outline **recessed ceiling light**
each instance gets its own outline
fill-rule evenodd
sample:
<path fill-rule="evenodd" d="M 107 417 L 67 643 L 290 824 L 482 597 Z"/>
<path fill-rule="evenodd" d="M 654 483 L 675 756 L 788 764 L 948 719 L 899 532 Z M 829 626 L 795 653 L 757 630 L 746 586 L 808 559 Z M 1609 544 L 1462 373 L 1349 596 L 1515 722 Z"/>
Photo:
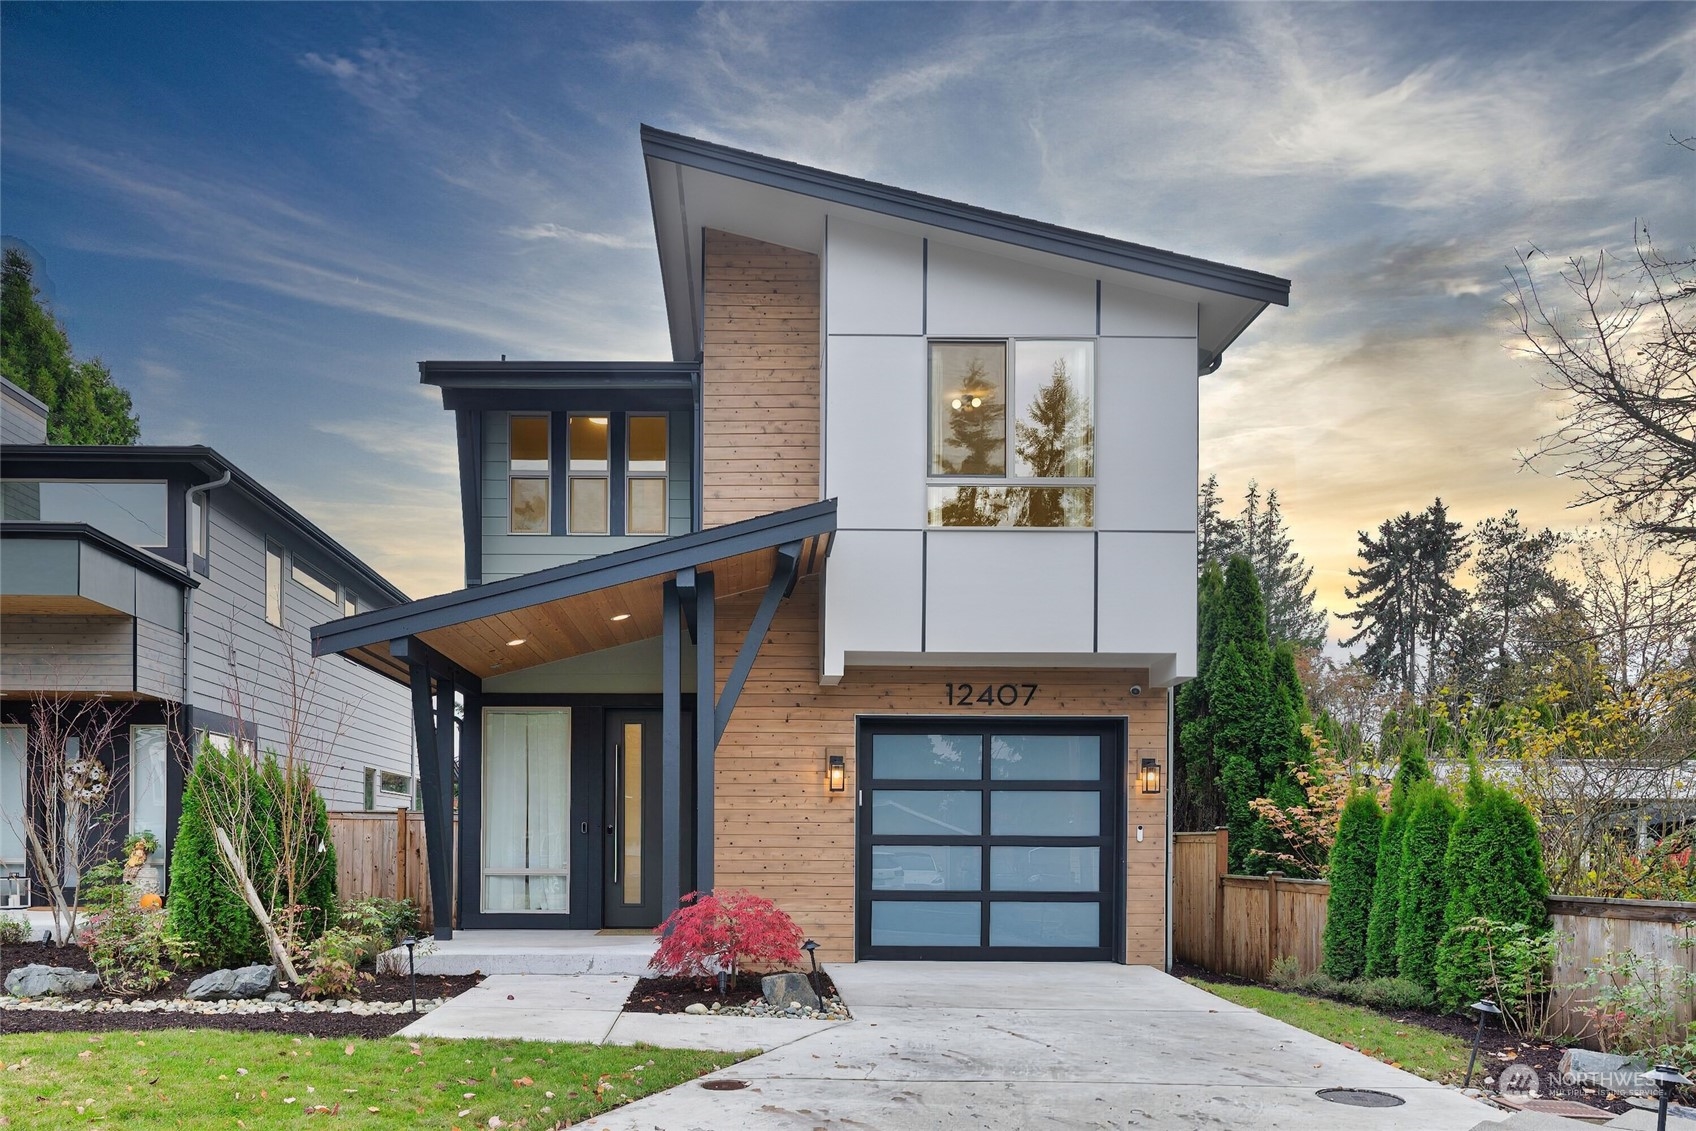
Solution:
<path fill-rule="evenodd" d="M 508 647 L 515 647 L 526 643 L 526 638 L 518 638 L 506 642 Z"/>
<path fill-rule="evenodd" d="M 631 618 L 631 614 L 627 613 L 621 613 L 613 616 L 610 619 L 615 622 L 620 622 Z"/>

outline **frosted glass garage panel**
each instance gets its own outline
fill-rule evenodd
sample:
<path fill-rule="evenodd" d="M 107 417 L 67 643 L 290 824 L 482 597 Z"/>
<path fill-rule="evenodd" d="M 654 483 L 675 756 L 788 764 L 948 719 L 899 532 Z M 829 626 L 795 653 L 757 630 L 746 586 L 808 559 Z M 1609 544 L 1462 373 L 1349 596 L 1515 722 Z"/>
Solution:
<path fill-rule="evenodd" d="M 1093 902 L 1069 903 L 1043 902 L 996 902 L 991 904 L 989 945 L 993 947 L 1096 947 L 1100 945 L 1100 904 Z"/>
<path fill-rule="evenodd" d="M 878 779 L 980 779 L 982 772 L 982 741 L 980 735 L 914 734 L 876 734 L 872 740 L 872 777 Z"/>
<path fill-rule="evenodd" d="M 1095 332 L 1095 278 L 1075 275 L 1012 259 L 932 241 L 929 246 L 927 286 L 928 304 L 927 333 L 932 336 L 1035 337 L 1093 336 Z"/>
<path fill-rule="evenodd" d="M 1093 781 L 1101 778 L 1101 738 L 1097 735 L 998 735 L 991 738 L 991 778 L 998 780 L 1068 780 Z"/>
<path fill-rule="evenodd" d="M 992 836 L 1070 837 L 1094 837 L 1100 835 L 1102 795 L 1095 791 L 1036 791 L 1018 790 L 992 793 L 990 831 Z"/>
<path fill-rule="evenodd" d="M 871 886 L 874 891 L 979 891 L 982 886 L 982 848 L 974 846 L 924 844 L 920 845 L 878 845 L 871 849 Z"/>
<path fill-rule="evenodd" d="M 981 794 L 978 790 L 960 791 L 930 790 L 878 790 L 871 791 L 873 835 L 932 836 L 978 836 L 982 827 Z"/>
<path fill-rule="evenodd" d="M 976 947 L 981 945 L 981 904 L 974 902 L 905 901 L 887 901 L 873 900 L 871 904 L 871 945 L 876 946 L 929 946 Z"/>
<path fill-rule="evenodd" d="M 922 237 L 832 218 L 828 222 L 825 262 L 828 333 L 836 334 L 916 335 L 923 332 L 924 270 Z"/>
<path fill-rule="evenodd" d="M 1100 847 L 1018 846 L 991 847 L 991 889 L 997 891 L 1095 892 L 1100 890 Z"/>
<path fill-rule="evenodd" d="M 1196 471 L 1198 463 L 1198 383 L 1196 377 L 1196 345 L 1194 339 L 1103 339 L 1098 343 L 1096 389 L 1097 413 L 1095 518 L 1097 529 L 1128 531 L 1194 531 L 1195 524 Z"/>
<path fill-rule="evenodd" d="M 1093 650 L 1095 588 L 1094 533 L 1069 531 L 963 530 L 928 532 L 926 562 L 926 648 L 938 652 L 1089 652 Z"/>

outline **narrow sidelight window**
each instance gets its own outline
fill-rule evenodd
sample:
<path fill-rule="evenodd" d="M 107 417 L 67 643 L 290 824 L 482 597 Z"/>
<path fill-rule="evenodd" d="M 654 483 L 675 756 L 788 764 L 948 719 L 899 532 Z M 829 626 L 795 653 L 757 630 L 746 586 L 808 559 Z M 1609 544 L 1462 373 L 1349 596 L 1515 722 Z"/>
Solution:
<path fill-rule="evenodd" d="M 278 627 L 283 626 L 283 551 L 279 545 L 268 541 L 266 545 L 266 566 L 265 579 L 266 619 L 268 623 Z"/>
<path fill-rule="evenodd" d="M 190 519 L 190 536 L 192 557 L 204 560 L 208 557 L 208 504 L 205 493 L 194 495 Z"/>
<path fill-rule="evenodd" d="M 518 534 L 550 534 L 550 473 L 551 459 L 548 415 L 514 415 L 509 416 L 509 531 Z"/>
<path fill-rule="evenodd" d="M 668 443 L 667 418 L 662 415 L 632 415 L 628 419 L 626 478 L 626 534 L 666 534 L 668 529 L 667 499 L 668 491 Z"/>
<path fill-rule="evenodd" d="M 568 532 L 574 534 L 607 534 L 609 530 L 610 478 L 610 418 L 605 414 L 571 414 L 568 428 Z"/>

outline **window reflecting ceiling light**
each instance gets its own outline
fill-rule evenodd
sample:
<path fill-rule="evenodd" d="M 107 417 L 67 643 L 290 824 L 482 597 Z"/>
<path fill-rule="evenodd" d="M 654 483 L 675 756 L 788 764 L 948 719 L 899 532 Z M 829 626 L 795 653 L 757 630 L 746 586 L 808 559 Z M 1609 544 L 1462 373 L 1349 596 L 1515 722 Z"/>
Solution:
<path fill-rule="evenodd" d="M 610 619 L 615 622 L 621 622 L 630 619 L 631 614 L 627 613 L 621 613 L 613 616 Z"/>
<path fill-rule="evenodd" d="M 508 647 L 515 647 L 526 643 L 527 638 L 518 638 L 507 641 L 506 643 Z"/>

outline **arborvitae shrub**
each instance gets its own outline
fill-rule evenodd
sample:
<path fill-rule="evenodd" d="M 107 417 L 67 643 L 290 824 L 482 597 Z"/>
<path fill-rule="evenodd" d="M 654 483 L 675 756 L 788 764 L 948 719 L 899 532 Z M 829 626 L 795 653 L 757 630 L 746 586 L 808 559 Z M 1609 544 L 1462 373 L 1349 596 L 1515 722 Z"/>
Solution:
<path fill-rule="evenodd" d="M 239 893 L 227 880 L 204 799 L 211 792 L 248 788 L 240 783 L 255 770 L 245 757 L 204 744 L 184 786 L 181 813 L 171 855 L 167 911 L 168 932 L 188 943 L 201 961 L 210 966 L 238 966 L 267 959 L 268 949 L 258 923 Z"/>
<path fill-rule="evenodd" d="M 1401 977 L 1435 988 L 1437 947 L 1442 939 L 1449 893 L 1445 861 L 1452 829 L 1460 812 L 1446 790 L 1429 780 L 1417 786 L 1410 798 L 1400 876 L 1400 909 L 1395 938 L 1395 950 Z"/>
<path fill-rule="evenodd" d="M 1404 744 L 1393 787 L 1389 813 L 1384 826 L 1374 880 L 1373 902 L 1368 929 L 1365 973 L 1368 978 L 1391 978 L 1398 975 L 1397 936 L 1401 902 L 1400 876 L 1404 858 L 1404 838 L 1413 790 L 1431 775 L 1422 744 L 1411 740 Z"/>
<path fill-rule="evenodd" d="M 1335 979 L 1350 980 L 1360 977 L 1364 970 L 1366 934 L 1370 916 L 1373 882 L 1384 818 L 1378 803 L 1369 793 L 1356 792 L 1346 804 L 1341 815 L 1329 867 L 1330 888 L 1322 970 Z"/>
<path fill-rule="evenodd" d="M 1466 793 L 1466 804 L 1450 834 L 1444 866 L 1449 889 L 1444 919 L 1444 934 L 1437 950 L 1436 974 L 1439 1001 L 1445 1009 L 1458 1008 L 1480 995 L 1489 972 L 1481 933 L 1458 929 L 1481 917 L 1542 931 L 1550 925 L 1546 904 L 1548 889 L 1535 819 L 1527 806 L 1502 787 L 1485 782 L 1475 765 Z"/>
<path fill-rule="evenodd" d="M 308 878 L 303 890 L 298 893 L 301 906 L 301 920 L 297 927 L 296 941 L 303 945 L 317 938 L 334 923 L 336 912 L 336 862 L 325 805 L 303 769 L 286 770 L 274 751 L 267 751 L 260 773 L 269 810 L 267 819 L 273 827 L 267 843 L 274 846 L 282 841 L 276 826 L 282 819 L 282 809 L 286 799 L 297 819 L 304 815 L 309 828 L 297 840 L 296 876 Z M 272 872 L 282 864 L 267 852 L 262 867 L 268 883 Z"/>

